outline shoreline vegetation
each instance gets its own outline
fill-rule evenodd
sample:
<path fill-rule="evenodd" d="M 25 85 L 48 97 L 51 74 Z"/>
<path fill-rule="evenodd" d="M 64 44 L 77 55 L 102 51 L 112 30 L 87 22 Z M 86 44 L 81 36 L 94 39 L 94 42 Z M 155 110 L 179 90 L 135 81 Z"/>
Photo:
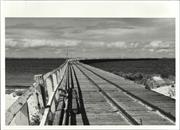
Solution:
<path fill-rule="evenodd" d="M 150 90 L 155 91 L 164 95 L 167 96 L 172 97 L 170 98 L 175 98 L 175 76 L 171 75 L 167 76 L 158 74 L 151 74 L 135 73 L 129 73 L 117 72 L 113 72 L 113 73 L 122 77 L 126 79 L 134 81 L 135 83 L 143 85 L 145 88 L 146 89 Z"/>
<path fill-rule="evenodd" d="M 161 86 L 169 85 L 173 85 L 175 82 L 175 76 L 171 75 L 167 76 L 166 74 L 166 76 L 159 74 L 146 74 L 138 72 L 136 73 L 131 73 L 115 72 L 111 72 L 113 73 L 120 76 L 133 81 L 139 84 L 141 84 L 145 86 L 145 88 L 150 90 L 155 88 L 159 88 Z"/>

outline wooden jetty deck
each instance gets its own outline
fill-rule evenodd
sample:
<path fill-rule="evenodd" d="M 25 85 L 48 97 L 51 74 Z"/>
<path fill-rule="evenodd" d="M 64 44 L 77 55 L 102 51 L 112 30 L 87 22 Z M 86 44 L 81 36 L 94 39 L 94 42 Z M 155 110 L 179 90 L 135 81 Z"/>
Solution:
<path fill-rule="evenodd" d="M 6 125 L 175 125 L 175 100 L 155 92 L 143 88 L 137 84 L 133 82 L 111 73 L 85 64 L 79 62 L 79 61 L 70 59 L 58 68 L 46 74 L 42 75 L 36 75 L 35 78 L 36 81 L 30 89 L 24 94 L 7 110 L 6 115 Z M 33 117 L 31 111 L 32 107 L 34 107 L 39 111 L 35 118 L 31 118 Z M 35 106 L 30 105 L 29 97 L 34 97 Z M 21 122 L 18 120 L 21 119 Z"/>

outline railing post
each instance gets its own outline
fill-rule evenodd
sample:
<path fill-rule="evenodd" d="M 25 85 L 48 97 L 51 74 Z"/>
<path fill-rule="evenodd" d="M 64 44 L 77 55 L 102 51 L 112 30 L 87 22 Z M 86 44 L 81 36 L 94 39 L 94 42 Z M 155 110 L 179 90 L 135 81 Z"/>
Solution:
<path fill-rule="evenodd" d="M 45 85 L 47 89 L 48 94 L 49 98 L 51 96 L 53 91 L 54 91 L 54 85 L 52 75 L 50 75 L 45 79 L 44 79 L 45 81 Z M 48 98 L 48 100 L 49 100 L 49 99 Z"/>
<path fill-rule="evenodd" d="M 39 109 L 41 109 L 45 107 L 43 102 L 43 98 L 41 88 L 42 87 L 38 84 L 34 84 L 35 88 L 36 86 L 35 92 L 38 104 Z"/>
<path fill-rule="evenodd" d="M 53 91 L 56 89 L 57 85 L 58 85 L 56 72 L 55 72 L 50 76 L 52 77 L 53 87 Z"/>
<path fill-rule="evenodd" d="M 57 103 L 58 98 L 59 100 L 59 92 L 58 88 L 57 88 L 61 81 L 62 80 L 63 80 L 61 85 L 62 86 L 66 85 L 65 84 L 65 80 L 62 79 L 64 74 L 67 66 L 67 62 L 58 68 L 54 70 L 43 75 L 42 74 L 36 75 L 34 77 L 35 83 L 22 95 L 23 96 L 18 98 L 18 100 L 14 103 L 12 105 L 6 112 L 6 125 L 38 125 L 40 120 L 40 125 L 51 124 L 53 120 L 56 109 Z M 39 112 L 43 109 L 43 113 Z M 43 114 L 42 118 L 41 119 L 41 114 Z"/>
<path fill-rule="evenodd" d="M 62 78 L 62 69 L 60 67 L 59 72 L 60 72 L 59 75 L 60 81 Z"/>
<path fill-rule="evenodd" d="M 56 76 L 57 80 L 57 84 L 61 83 L 60 82 L 60 80 L 59 76 L 60 78 L 59 74 L 59 70 L 57 68 Z"/>
<path fill-rule="evenodd" d="M 37 75 L 36 76 L 35 74 L 34 79 L 36 82 L 37 83 L 39 84 L 42 97 L 43 101 L 43 104 L 45 108 L 46 106 L 48 101 L 47 100 L 48 96 L 47 93 L 47 89 L 44 82 L 43 77 L 43 75 L 41 74 Z"/>

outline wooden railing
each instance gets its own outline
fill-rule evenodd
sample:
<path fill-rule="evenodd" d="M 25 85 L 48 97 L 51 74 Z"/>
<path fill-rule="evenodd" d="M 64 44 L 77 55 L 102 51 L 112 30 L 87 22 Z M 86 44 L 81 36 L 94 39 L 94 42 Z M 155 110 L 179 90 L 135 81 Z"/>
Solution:
<path fill-rule="evenodd" d="M 65 85 L 65 74 L 67 70 L 68 60 L 66 60 L 61 66 L 54 70 L 45 74 L 41 74 L 37 75 L 34 76 L 35 83 L 21 96 L 10 106 L 6 112 L 6 117 L 5 121 L 6 125 L 44 125 L 51 124 L 52 122 L 53 115 L 57 106 L 57 102 L 59 98 L 58 88 Z"/>

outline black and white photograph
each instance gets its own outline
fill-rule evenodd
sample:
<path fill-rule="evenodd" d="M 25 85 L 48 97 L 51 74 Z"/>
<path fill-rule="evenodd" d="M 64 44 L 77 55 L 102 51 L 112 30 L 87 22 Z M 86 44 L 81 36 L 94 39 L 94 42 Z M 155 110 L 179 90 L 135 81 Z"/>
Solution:
<path fill-rule="evenodd" d="M 47 126 L 94 125 L 98 126 L 107 125 L 125 126 L 138 125 L 162 126 L 160 125 L 172 126 L 176 126 L 176 92 L 177 88 L 176 75 L 176 23 L 176 18 L 140 18 L 132 17 L 128 18 L 112 17 L 101 18 L 90 17 L 86 18 L 74 17 L 65 18 L 61 17 L 7 17 L 5 20 L 5 114 L 5 125 L 10 126 L 22 126 L 26 125 L 33 126 Z"/>

